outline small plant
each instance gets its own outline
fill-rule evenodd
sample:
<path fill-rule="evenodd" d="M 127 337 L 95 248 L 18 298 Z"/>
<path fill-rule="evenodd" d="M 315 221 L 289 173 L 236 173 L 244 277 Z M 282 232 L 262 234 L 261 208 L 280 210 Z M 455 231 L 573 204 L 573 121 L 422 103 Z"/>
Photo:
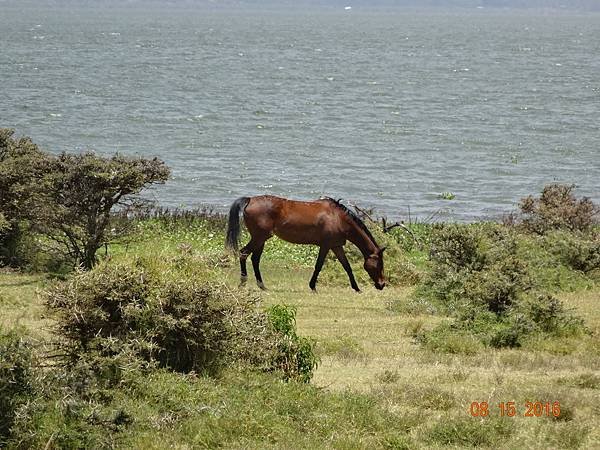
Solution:
<path fill-rule="evenodd" d="M 480 421 L 462 417 L 460 418 L 447 418 L 436 423 L 426 432 L 426 437 L 429 442 L 441 445 L 449 445 L 465 447 L 488 447 L 504 440 L 511 434 L 514 427 L 510 420 L 489 417 L 484 421 Z"/>
<path fill-rule="evenodd" d="M 395 383 L 401 378 L 396 370 L 385 369 L 385 370 L 377 374 L 376 377 L 377 381 L 384 384 L 390 384 Z"/>
<path fill-rule="evenodd" d="M 456 197 L 456 195 L 450 192 L 443 192 L 437 196 L 439 198 L 443 200 L 454 200 Z"/>
<path fill-rule="evenodd" d="M 366 353 L 362 345 L 355 339 L 347 335 L 341 335 L 343 336 L 338 336 L 334 339 L 321 342 L 319 346 L 320 352 L 325 355 L 332 355 L 346 362 L 355 361 L 364 361 L 366 357 Z"/>
<path fill-rule="evenodd" d="M 286 379 L 304 382 L 309 382 L 318 363 L 318 359 L 314 352 L 314 342 L 306 338 L 300 337 L 296 334 L 295 317 L 296 311 L 293 307 L 282 305 L 274 305 L 267 310 L 272 327 L 278 334 L 278 338 L 276 342 L 277 352 L 274 363 L 275 368 L 282 371 Z"/>

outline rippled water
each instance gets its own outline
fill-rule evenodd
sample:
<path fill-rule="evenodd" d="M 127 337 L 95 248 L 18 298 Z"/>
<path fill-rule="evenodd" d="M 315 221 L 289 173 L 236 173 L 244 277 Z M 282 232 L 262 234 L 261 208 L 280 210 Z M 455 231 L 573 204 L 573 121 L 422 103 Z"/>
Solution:
<path fill-rule="evenodd" d="M 324 194 L 371 206 L 392 217 L 405 217 L 409 206 L 412 215 L 424 218 L 441 209 L 437 217 L 465 220 L 494 216 L 514 207 L 520 197 L 539 191 L 544 184 L 557 181 L 577 184 L 581 193 L 600 201 L 600 15 L 543 15 L 481 11 L 455 13 L 390 11 L 322 10 L 265 12 L 145 7 L 47 9 L 0 4 L 0 126 L 11 127 L 52 151 L 93 149 L 100 153 L 159 155 L 173 168 L 173 180 L 151 194 L 166 206 L 193 206 L 209 203 L 223 208 L 240 195 L 270 193 L 309 200 Z M 439 199 L 442 192 L 453 192 L 455 200 Z"/>

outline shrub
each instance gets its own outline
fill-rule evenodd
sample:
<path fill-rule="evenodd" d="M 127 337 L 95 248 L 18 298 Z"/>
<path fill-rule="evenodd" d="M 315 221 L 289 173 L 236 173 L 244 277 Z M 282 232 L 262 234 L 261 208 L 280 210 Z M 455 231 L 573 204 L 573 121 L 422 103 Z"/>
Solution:
<path fill-rule="evenodd" d="M 314 342 L 309 339 L 297 336 L 295 328 L 295 318 L 296 310 L 292 307 L 281 305 L 273 305 L 267 311 L 272 326 L 278 337 L 276 341 L 277 351 L 274 362 L 276 370 L 281 370 L 284 375 L 285 379 L 291 379 L 303 382 L 309 382 L 313 375 L 313 371 L 317 366 L 318 360 L 314 352 Z"/>
<path fill-rule="evenodd" d="M 563 229 L 571 231 L 589 231 L 597 221 L 599 209 L 588 197 L 577 199 L 574 194 L 575 185 L 551 184 L 544 187 L 540 197 L 529 196 L 521 200 L 520 207 L 521 211 L 524 216 L 523 225 L 527 230 L 540 234 L 544 234 L 550 230 Z"/>
<path fill-rule="evenodd" d="M 513 232 L 492 224 L 466 226 L 452 225 L 443 227 L 433 235 L 431 251 L 432 269 L 431 273 L 418 293 L 430 296 L 442 303 L 450 311 L 465 302 L 480 305 L 493 312 L 500 313 L 512 305 L 517 299 L 518 294 L 532 289 L 532 282 L 529 276 L 527 264 L 518 257 L 516 237 Z"/>
<path fill-rule="evenodd" d="M 567 336 L 577 334 L 585 329 L 583 320 L 571 314 L 557 298 L 547 294 L 536 294 L 538 295 L 525 297 L 511 312 L 512 317 L 516 317 L 515 322 L 522 318 L 535 326 L 538 331 L 559 336 L 563 335 Z"/>
<path fill-rule="evenodd" d="M 57 314 L 58 334 L 64 338 L 62 346 L 68 356 L 64 362 L 72 367 L 82 360 L 99 361 L 111 378 L 114 370 L 122 366 L 110 362 L 116 359 L 139 360 L 140 364 L 156 365 L 180 372 L 202 372 L 215 373 L 223 364 L 235 361 L 246 363 L 264 370 L 281 370 L 286 379 L 309 380 L 314 366 L 314 358 L 310 342 L 295 335 L 294 311 L 282 307 L 273 309 L 267 314 L 259 310 L 256 299 L 235 294 L 222 284 L 212 281 L 199 260 L 184 255 L 158 265 L 139 259 L 132 263 L 104 264 L 89 272 L 81 272 L 67 282 L 56 286 L 48 292 L 48 304 Z"/>
<path fill-rule="evenodd" d="M 103 265 L 89 274 L 81 273 L 65 284 L 59 285 L 49 292 L 49 305 L 58 312 L 59 333 L 66 339 L 68 352 L 75 361 L 83 354 L 95 353 L 102 356 L 115 356 L 126 349 L 146 361 L 150 361 L 177 371 L 201 371 L 210 370 L 219 363 L 232 332 L 228 327 L 227 316 L 228 310 L 234 306 L 220 287 L 215 288 L 197 281 L 163 277 L 142 261 L 135 264 Z"/>
<path fill-rule="evenodd" d="M 16 413 L 21 406 L 26 403 L 34 391 L 34 383 L 33 358 L 31 345 L 25 338 L 22 333 L 14 330 L 6 333 L 0 329 L 0 448 L 9 437 Z"/>
<path fill-rule="evenodd" d="M 554 256 L 561 262 L 570 268 L 587 274 L 595 270 L 600 269 L 600 234 L 596 233 L 586 234 L 561 231 L 552 231 L 545 236 L 546 244 Z"/>
<path fill-rule="evenodd" d="M 418 340 L 432 350 L 454 353 L 474 353 L 480 348 L 472 341 L 475 340 L 486 346 L 499 347 L 519 347 L 533 334 L 560 336 L 576 335 L 586 331 L 582 321 L 566 310 L 558 299 L 538 291 L 527 263 L 522 257 L 519 250 L 519 241 L 514 230 L 491 224 L 466 226 L 454 225 L 443 227 L 433 236 L 431 257 L 433 265 L 431 273 L 424 284 L 417 289 L 416 296 L 438 305 L 455 318 L 454 322 L 442 324 L 433 330 L 417 334 Z"/>

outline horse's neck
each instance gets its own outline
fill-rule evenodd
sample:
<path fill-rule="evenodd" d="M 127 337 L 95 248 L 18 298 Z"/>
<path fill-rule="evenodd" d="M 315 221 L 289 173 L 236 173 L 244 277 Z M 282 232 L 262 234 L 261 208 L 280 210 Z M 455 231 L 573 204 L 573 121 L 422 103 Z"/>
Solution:
<path fill-rule="evenodd" d="M 348 235 L 348 239 L 359 248 L 365 259 L 370 255 L 377 251 L 377 246 L 362 228 L 352 220 L 348 218 L 350 225 Z"/>

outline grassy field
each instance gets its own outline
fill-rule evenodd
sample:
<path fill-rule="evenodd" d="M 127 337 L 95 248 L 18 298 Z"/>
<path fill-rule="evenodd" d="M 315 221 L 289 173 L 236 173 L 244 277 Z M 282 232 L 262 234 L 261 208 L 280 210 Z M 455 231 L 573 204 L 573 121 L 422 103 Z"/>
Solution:
<path fill-rule="evenodd" d="M 116 393 L 100 414 L 109 414 L 123 407 L 131 418 L 131 425 L 98 440 L 108 447 L 135 448 L 479 448 L 537 449 L 542 448 L 600 448 L 600 286 L 590 282 L 576 285 L 571 292 L 560 292 L 556 295 L 583 318 L 591 333 L 583 337 L 533 341 L 523 348 L 501 349 L 481 348 L 459 353 L 434 353 L 417 344 L 414 335 L 449 319 L 440 315 L 399 313 L 397 306 L 409 302 L 414 286 L 392 285 L 380 292 L 360 278 L 361 294 L 354 293 L 334 266 L 334 260 L 327 261 L 316 295 L 307 288 L 316 251 L 269 240 L 263 257 L 262 272 L 268 291 L 259 291 L 251 276 L 245 288 L 265 305 L 282 304 L 296 306 L 298 334 L 316 339 L 320 363 L 310 384 L 283 383 L 268 375 L 226 371 L 217 379 L 159 372 Z M 110 257 L 117 260 L 141 254 L 160 259 L 183 252 L 200 254 L 223 281 L 236 290 L 239 274 L 235 262 L 222 256 L 222 232 L 210 224 L 171 230 L 143 223 L 135 241 L 110 249 Z M 49 337 L 51 321 L 46 315 L 41 291 L 54 281 L 48 276 L 0 272 L 0 324 L 4 329 L 22 325 L 41 344 Z M 50 414 L 39 422 L 37 442 L 46 442 L 46 448 L 77 447 L 86 437 L 62 441 L 57 438 L 68 426 Z M 560 417 L 525 417 L 526 402 L 560 403 Z M 469 412 L 473 402 L 488 402 L 488 417 L 473 417 Z M 516 416 L 500 417 L 499 403 L 515 402 Z M 102 433 L 96 428 L 76 428 L 79 433 Z M 424 255 L 413 254 L 413 261 L 418 267 Z M 354 264 L 357 273 L 363 269 Z"/>

